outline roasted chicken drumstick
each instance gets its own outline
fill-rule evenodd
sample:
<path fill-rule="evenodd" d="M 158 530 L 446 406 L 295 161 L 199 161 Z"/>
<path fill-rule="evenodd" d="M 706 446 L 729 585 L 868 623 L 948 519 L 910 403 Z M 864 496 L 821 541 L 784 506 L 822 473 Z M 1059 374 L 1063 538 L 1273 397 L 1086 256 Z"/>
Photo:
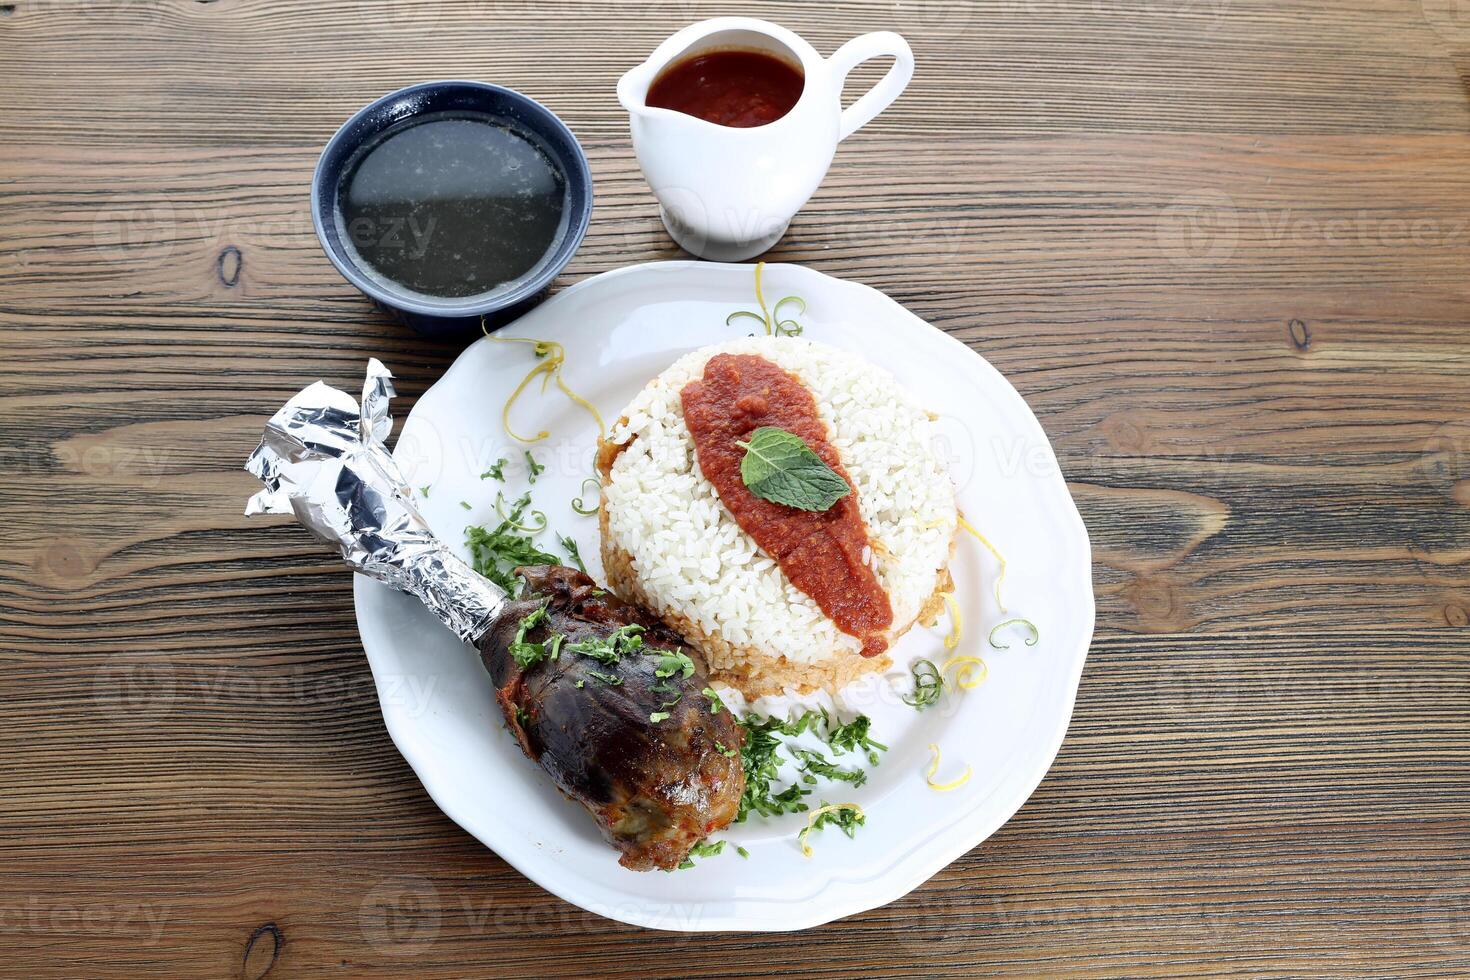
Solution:
<path fill-rule="evenodd" d="M 567 796 L 591 812 L 608 841 L 623 852 L 621 864 L 636 870 L 677 868 L 695 844 L 733 821 L 745 785 L 739 755 L 741 732 L 728 710 L 717 710 L 702 693 L 709 684 L 703 664 L 678 636 L 641 608 L 615 598 L 582 573 L 559 565 L 518 569 L 527 586 L 481 641 L 480 649 L 508 725 L 529 758 L 539 763 Z"/>
<path fill-rule="evenodd" d="M 273 416 L 246 468 L 266 485 L 248 504 L 246 513 L 291 513 L 312 532 L 337 547 L 352 568 L 416 596 L 463 639 L 480 650 L 508 726 L 529 758 L 541 765 L 565 795 L 589 810 L 607 840 L 622 852 L 620 863 L 633 870 L 673 869 L 683 862 L 695 844 L 733 821 L 745 785 L 739 754 L 743 734 L 730 713 L 704 694 L 708 679 L 699 655 L 649 613 L 598 588 L 586 574 L 556 565 L 517 569 L 524 589 L 514 598 L 469 568 L 434 537 L 413 504 L 407 484 L 384 443 L 392 427 L 387 408 L 393 391 L 388 370 L 372 359 L 360 409 L 347 394 L 318 382 L 298 394 Z"/>

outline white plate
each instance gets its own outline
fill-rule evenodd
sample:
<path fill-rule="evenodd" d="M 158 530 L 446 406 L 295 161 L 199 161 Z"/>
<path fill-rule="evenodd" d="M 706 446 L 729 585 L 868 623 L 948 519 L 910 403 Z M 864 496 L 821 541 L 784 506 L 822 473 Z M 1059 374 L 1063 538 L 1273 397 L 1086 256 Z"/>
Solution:
<path fill-rule="evenodd" d="M 583 810 L 564 799 L 505 731 L 489 679 L 475 656 L 411 598 L 358 575 L 355 590 L 357 616 L 388 730 L 441 810 L 532 880 L 571 903 L 613 919 L 670 931 L 803 929 L 895 900 L 986 839 L 1020 807 L 1047 771 L 1067 728 L 1094 621 L 1089 541 L 1042 429 L 1019 394 L 984 359 L 874 290 L 792 265 L 771 265 L 764 272 L 768 299 L 799 293 L 807 301 L 806 338 L 857 351 L 888 369 L 940 417 L 961 508 L 1010 562 L 1002 594 L 1012 616 L 1026 616 L 1040 628 L 1040 644 L 1025 648 L 1018 632 L 1005 652 L 986 646 L 987 631 L 1001 619 L 992 588 L 997 565 L 972 539 L 962 535 L 953 567 L 965 626 L 960 653 L 982 655 L 990 668 L 986 682 L 919 714 L 899 700 L 915 656 L 943 660 L 943 630 L 915 629 L 894 649 L 896 690 L 877 678 L 849 689 L 839 703 L 872 716 L 874 737 L 890 746 L 862 788 L 822 786 L 810 802 L 857 802 L 868 820 L 851 841 L 834 828 L 812 835 L 813 857 L 804 858 L 794 839 L 805 817 L 753 818 L 720 836 L 749 849 L 744 861 L 731 850 L 674 874 L 625 871 Z M 564 378 L 611 420 L 647 381 L 686 351 L 747 333 L 752 321 L 724 322 L 730 311 L 755 308 L 752 266 L 669 261 L 630 267 L 582 280 L 499 334 L 561 341 L 568 351 Z M 512 457 L 507 486 L 517 494 L 526 484 L 526 465 L 501 426 L 501 406 L 535 361 L 530 347 L 480 340 L 466 350 L 407 418 L 395 452 L 415 484 L 431 488 L 422 509 L 437 535 L 461 548 L 466 524 L 492 523 L 496 483 L 478 476 L 500 456 Z M 591 466 L 596 424 L 553 388 L 543 396 L 537 387 L 524 394 L 511 419 L 521 433 L 552 432 L 534 451 L 548 468 L 532 489 L 552 528 L 575 538 L 595 578 L 600 576 L 596 518 L 579 516 L 569 506 Z M 942 781 L 973 767 L 970 781 L 950 792 L 935 792 L 924 782 L 932 742 L 943 748 Z"/>

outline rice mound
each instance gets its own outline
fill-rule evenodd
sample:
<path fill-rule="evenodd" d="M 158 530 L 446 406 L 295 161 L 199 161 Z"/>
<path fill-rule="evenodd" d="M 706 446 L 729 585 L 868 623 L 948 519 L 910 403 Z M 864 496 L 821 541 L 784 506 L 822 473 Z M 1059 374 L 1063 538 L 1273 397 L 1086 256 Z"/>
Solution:
<path fill-rule="evenodd" d="M 602 558 L 611 588 L 651 608 L 703 653 L 713 677 L 751 697 L 822 689 L 834 692 L 862 674 L 892 666 L 888 655 L 861 658 L 859 640 L 838 630 L 811 598 L 797 589 L 736 522 L 698 466 L 692 438 L 684 422 L 680 394 L 686 384 L 702 376 L 706 362 L 718 353 L 758 354 L 798 377 L 811 390 L 830 439 L 853 483 L 872 547 L 872 566 L 895 614 L 890 644 L 919 621 L 932 624 L 943 604 L 939 594 L 953 589 L 948 569 L 958 522 L 954 488 L 933 449 L 939 435 L 934 421 L 889 374 L 851 353 L 799 338 L 751 337 L 700 349 L 681 358 L 651 381 L 629 404 L 600 447 Z"/>

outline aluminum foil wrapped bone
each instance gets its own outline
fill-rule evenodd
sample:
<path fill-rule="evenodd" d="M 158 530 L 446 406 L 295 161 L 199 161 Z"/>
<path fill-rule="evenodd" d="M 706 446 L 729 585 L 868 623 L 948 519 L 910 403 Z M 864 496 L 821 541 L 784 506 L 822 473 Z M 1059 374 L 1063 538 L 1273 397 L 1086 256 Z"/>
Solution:
<path fill-rule="evenodd" d="M 248 500 L 244 514 L 290 514 L 322 540 L 337 547 L 347 564 L 357 571 L 418 598 L 466 642 L 474 643 L 489 627 L 506 602 L 504 591 L 475 572 L 435 537 L 412 501 L 412 492 L 385 443 L 393 427 L 388 405 L 395 392 L 390 371 L 379 360 L 370 358 L 360 406 L 349 394 L 318 381 L 295 395 L 267 422 L 261 443 L 244 466 L 266 486 Z"/>

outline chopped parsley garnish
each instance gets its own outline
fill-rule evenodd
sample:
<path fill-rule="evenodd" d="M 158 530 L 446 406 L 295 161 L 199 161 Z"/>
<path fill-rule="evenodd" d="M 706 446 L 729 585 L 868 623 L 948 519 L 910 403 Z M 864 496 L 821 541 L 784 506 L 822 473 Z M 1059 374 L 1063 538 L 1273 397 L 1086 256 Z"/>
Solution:
<path fill-rule="evenodd" d="M 850 751 L 865 753 L 870 764 L 879 764 L 878 751 L 887 748 L 869 737 L 871 720 L 863 714 L 847 724 L 837 724 L 826 711 L 807 710 L 793 718 L 785 720 L 751 715 L 739 721 L 747 736 L 740 753 L 747 783 L 735 821 L 742 822 L 752 811 L 766 817 L 809 809 L 803 798 L 812 792 L 805 787 L 814 784 L 821 778 L 862 785 L 867 775 L 860 769 L 847 769 L 835 765 L 820 752 L 793 745 L 785 745 L 790 756 L 799 763 L 802 777 L 779 792 L 772 785 L 779 777 L 780 763 L 777 752 L 783 746 L 782 736 L 793 738 L 809 731 L 840 755 Z"/>
<path fill-rule="evenodd" d="M 460 505 L 464 510 L 468 511 L 472 509 L 471 505 L 467 502 L 461 499 Z"/>
<path fill-rule="evenodd" d="M 420 492 L 423 497 L 428 498 L 430 489 L 430 485 L 424 485 L 419 488 Z"/>
<path fill-rule="evenodd" d="M 588 668 L 585 672 L 590 676 L 608 686 L 619 686 L 623 684 L 623 679 L 619 676 Z"/>
<path fill-rule="evenodd" d="M 466 540 L 474 569 L 513 596 L 519 591 L 519 584 L 513 574 L 513 569 L 520 566 L 560 563 L 559 557 L 542 552 L 534 543 L 530 535 L 519 532 L 525 529 L 519 520 L 529 503 L 529 494 L 519 499 L 504 520 L 491 531 L 482 526 L 470 526 L 465 528 Z"/>
<path fill-rule="evenodd" d="M 714 746 L 717 752 L 728 758 L 732 758 L 739 754 L 736 751 L 725 746 L 722 742 L 715 741 Z"/>
<path fill-rule="evenodd" d="M 776 754 L 782 743 L 777 735 L 785 732 L 784 723 L 776 719 L 763 719 L 753 716 L 740 721 L 747 737 L 740 753 L 747 782 L 735 820 L 742 823 L 752 811 L 766 817 L 808 809 L 801 799 L 810 792 L 797 783 L 780 792 L 773 792 L 771 783 L 778 777 L 779 763 Z"/>
<path fill-rule="evenodd" d="M 586 574 L 587 570 L 580 555 L 578 546 L 574 540 L 568 536 L 558 535 L 558 540 L 561 546 L 566 552 L 571 560 L 579 570 Z"/>
<path fill-rule="evenodd" d="M 848 724 L 833 727 L 824 710 L 823 715 L 828 727 L 827 743 L 839 754 L 849 750 L 866 752 L 870 764 L 877 765 L 879 760 L 876 750 L 886 751 L 888 746 L 870 739 L 869 734 L 871 719 L 865 715 L 860 715 Z"/>
<path fill-rule="evenodd" d="M 931 660 L 919 659 L 910 667 L 914 683 L 913 693 L 902 697 L 903 701 L 916 709 L 921 711 L 927 707 L 938 703 L 944 691 L 944 683 L 943 676 L 939 669 Z"/>
<path fill-rule="evenodd" d="M 529 483 L 534 484 L 538 476 L 545 471 L 546 466 L 538 463 L 530 451 L 525 451 L 524 456 L 527 462 L 529 471 Z"/>
<path fill-rule="evenodd" d="M 670 653 L 661 651 L 659 664 L 655 671 L 655 676 L 661 678 L 672 677 L 677 674 L 682 678 L 687 678 L 695 672 L 695 666 L 691 658 L 681 650 Z"/>
<path fill-rule="evenodd" d="M 537 626 L 549 620 L 549 598 L 543 604 L 521 619 L 514 638 L 507 648 L 512 657 L 522 669 L 527 669 L 548 658 L 556 656 L 555 650 L 559 648 L 564 637 L 560 634 L 555 634 L 549 643 L 529 642 L 526 638 L 528 632 Z"/>
<path fill-rule="evenodd" d="M 701 692 L 709 702 L 711 715 L 718 714 L 725 706 L 718 693 L 711 688 L 707 686 Z"/>
<path fill-rule="evenodd" d="M 498 481 L 504 482 L 505 478 L 503 472 L 503 468 L 509 460 L 501 458 L 485 472 L 480 475 L 481 480 L 492 478 Z"/>
<path fill-rule="evenodd" d="M 696 844 L 690 849 L 690 857 L 709 857 L 716 856 L 722 853 L 727 844 L 724 840 L 714 842 L 706 841 L 702 841 Z"/>
<path fill-rule="evenodd" d="M 670 713 L 667 711 L 656 711 L 650 714 L 649 719 L 650 722 L 656 724 L 665 720 L 670 717 Z"/>
<path fill-rule="evenodd" d="M 837 766 L 830 761 L 820 752 L 792 746 L 791 751 L 793 755 L 801 764 L 801 770 L 814 780 L 818 776 L 831 780 L 850 783 L 855 786 L 862 786 L 866 781 L 866 773 L 859 769 L 844 769 Z"/>
<path fill-rule="evenodd" d="M 865 824 L 865 815 L 857 806 L 850 804 L 829 805 L 823 802 L 814 816 L 798 834 L 797 839 L 804 853 L 809 855 L 811 850 L 806 844 L 806 838 L 811 832 L 819 830 L 826 826 L 835 826 L 841 830 L 850 838 L 854 838 L 857 827 Z"/>
<path fill-rule="evenodd" d="M 544 512 L 537 510 L 530 510 L 531 519 L 538 523 L 527 523 L 522 520 L 522 516 L 531 503 L 531 496 L 528 490 L 514 501 L 510 513 L 505 512 L 505 499 L 503 493 L 497 493 L 495 508 L 500 517 L 508 522 L 513 529 L 536 535 L 547 528 L 548 520 Z"/>
<path fill-rule="evenodd" d="M 825 714 L 812 710 L 808 710 L 794 718 L 787 720 L 778 719 L 773 717 L 762 719 L 757 716 L 751 716 L 751 720 L 759 723 L 764 727 L 788 736 L 795 737 L 807 731 L 816 731 L 819 723 L 825 718 Z"/>
<path fill-rule="evenodd" d="M 673 698 L 663 702 L 659 705 L 659 710 L 663 711 L 676 705 L 681 701 L 683 694 L 667 684 L 666 682 L 661 682 L 652 686 L 651 690 L 660 694 L 674 694 Z"/>
<path fill-rule="evenodd" d="M 565 649 L 569 652 L 580 654 L 609 665 L 617 663 L 623 655 L 637 652 L 643 648 L 644 642 L 640 635 L 644 630 L 643 626 L 635 624 L 629 624 L 619 627 L 605 637 L 595 637 L 574 643 L 565 644 Z"/>
<path fill-rule="evenodd" d="M 798 784 L 794 784 L 785 790 L 775 794 L 771 799 L 778 808 L 777 812 L 803 812 L 808 809 L 807 805 L 800 800 L 810 793 L 806 790 Z"/>
<path fill-rule="evenodd" d="M 678 866 L 678 871 L 694 867 L 694 858 L 706 858 L 721 855 L 730 842 L 724 840 L 711 842 L 707 841 L 702 841 L 691 847 L 688 857 Z M 749 858 L 749 852 L 741 846 L 735 845 L 734 850 L 743 858 Z"/>

